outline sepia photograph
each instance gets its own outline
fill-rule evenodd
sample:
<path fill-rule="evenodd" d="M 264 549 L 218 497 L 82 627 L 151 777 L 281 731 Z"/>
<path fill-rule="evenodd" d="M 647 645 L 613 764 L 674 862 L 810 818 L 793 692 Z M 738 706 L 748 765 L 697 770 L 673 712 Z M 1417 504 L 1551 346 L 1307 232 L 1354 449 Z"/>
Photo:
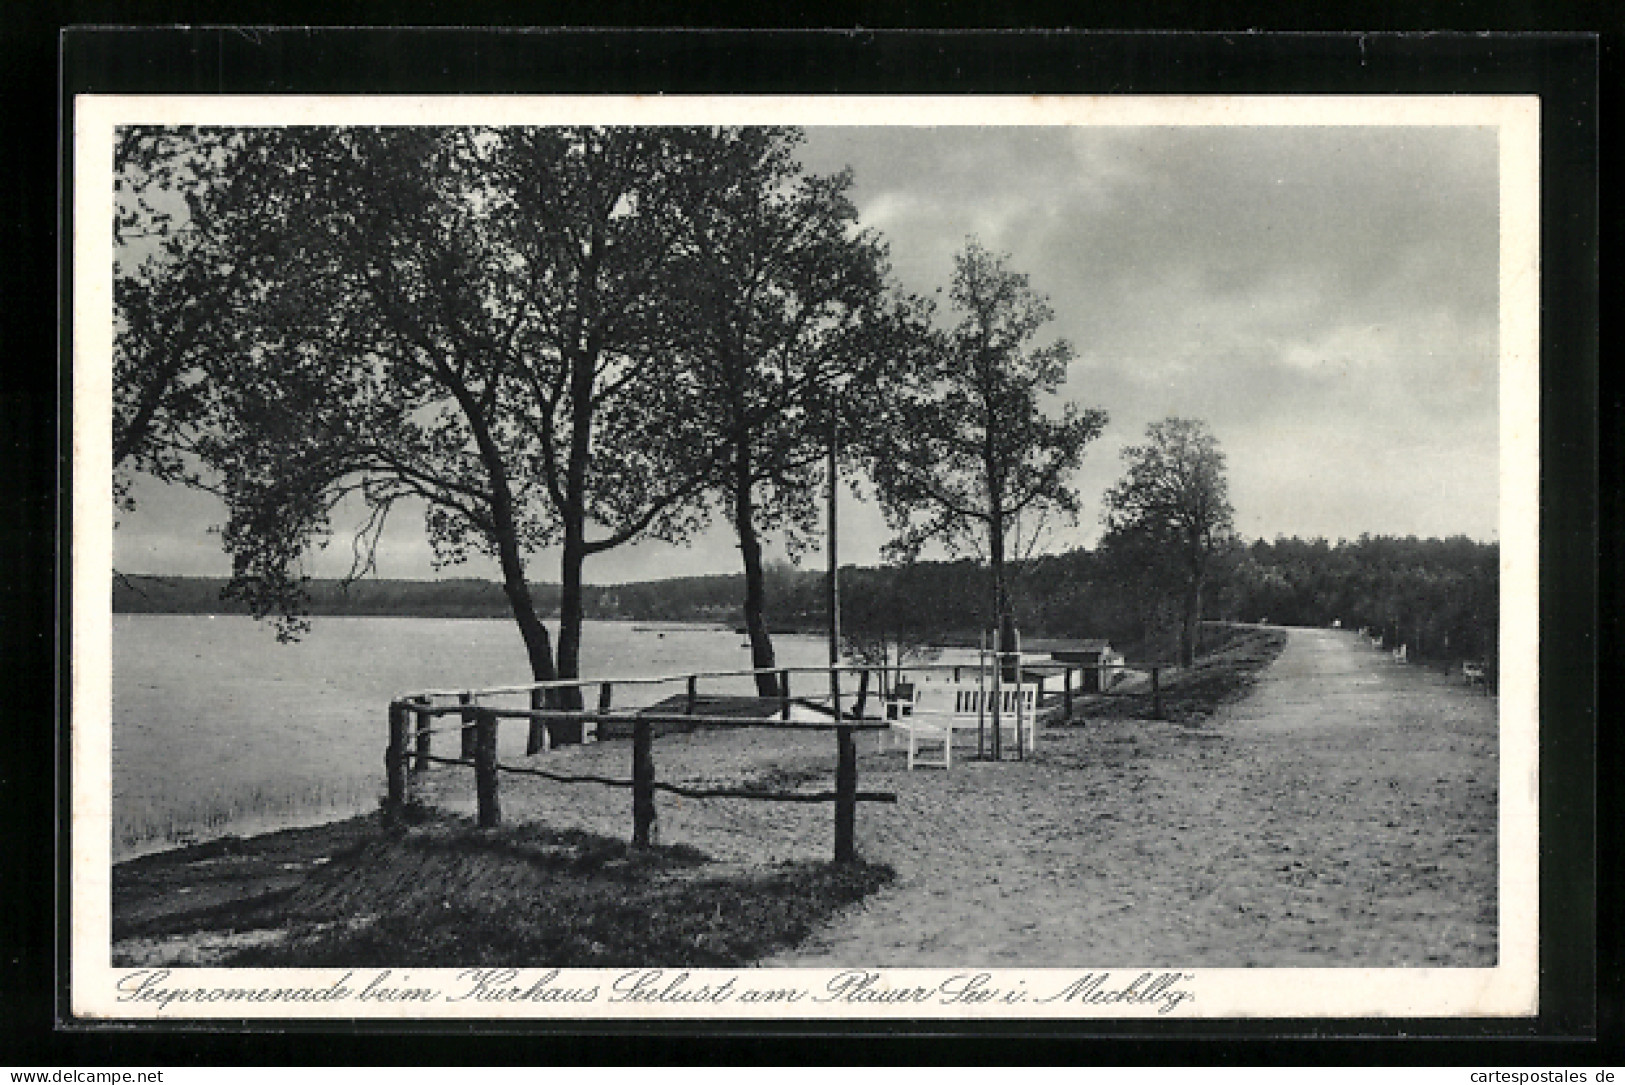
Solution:
<path fill-rule="evenodd" d="M 225 99 L 85 98 L 75 136 L 74 1011 L 91 1018 L 244 1016 L 1501 1016 L 1534 1014 L 1537 968 L 1538 104 L 1531 99 Z"/>

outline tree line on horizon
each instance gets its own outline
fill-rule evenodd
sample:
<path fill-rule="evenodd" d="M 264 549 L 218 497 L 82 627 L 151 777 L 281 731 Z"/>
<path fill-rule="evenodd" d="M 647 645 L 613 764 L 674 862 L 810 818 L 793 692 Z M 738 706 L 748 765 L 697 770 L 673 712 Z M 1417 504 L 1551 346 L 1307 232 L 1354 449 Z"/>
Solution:
<path fill-rule="evenodd" d="M 1499 546 L 1460 537 L 1442 539 L 1364 535 L 1353 541 L 1287 538 L 1238 543 L 1216 557 L 1201 620 L 1366 628 L 1421 659 L 1496 661 Z M 1174 662 L 1179 654 L 1183 599 L 1146 578 L 1142 567 L 1098 546 L 1014 563 L 1010 591 L 1023 638 L 1106 639 L 1137 661 Z M 986 568 L 972 559 L 842 569 L 842 621 L 850 654 L 895 661 L 950 642 L 973 644 L 986 626 Z M 457 618 L 507 618 L 501 585 L 487 580 L 365 580 L 346 585 L 330 578 L 310 584 L 310 613 L 325 615 L 402 615 Z M 585 587 L 585 612 L 588 619 L 699 622 L 739 627 L 742 574 L 721 574 Z M 115 582 L 114 610 L 129 613 L 249 613 L 243 604 L 220 602 L 225 578 L 120 576 Z M 774 631 L 818 633 L 828 627 L 823 574 L 776 562 L 767 566 L 765 617 Z M 538 607 L 556 614 L 558 584 L 532 584 Z"/>

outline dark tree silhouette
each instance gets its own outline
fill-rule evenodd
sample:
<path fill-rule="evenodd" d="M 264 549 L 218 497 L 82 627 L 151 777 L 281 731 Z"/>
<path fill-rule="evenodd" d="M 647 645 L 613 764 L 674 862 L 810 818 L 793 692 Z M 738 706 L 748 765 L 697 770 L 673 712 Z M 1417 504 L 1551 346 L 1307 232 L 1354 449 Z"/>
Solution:
<path fill-rule="evenodd" d="M 200 484 L 191 445 L 207 415 L 207 362 L 217 351 L 216 341 L 238 323 L 223 316 L 230 310 L 235 274 L 209 258 L 205 224 L 187 211 L 241 148 L 247 136 L 215 130 L 127 127 L 117 130 L 114 151 L 115 190 L 113 296 L 116 333 L 113 352 L 112 443 L 116 504 L 129 509 L 132 472 L 141 471 L 166 481 Z"/>
<path fill-rule="evenodd" d="M 762 536 L 777 531 L 794 556 L 817 528 L 819 473 L 833 424 L 831 390 L 841 387 L 847 403 L 862 403 L 873 395 L 877 376 L 887 361 L 878 325 L 886 319 L 885 248 L 874 234 L 856 229 L 856 211 L 847 197 L 851 176 L 805 177 L 794 155 L 801 136 L 795 130 L 750 128 L 728 135 L 726 152 L 689 178 L 705 194 L 685 201 L 685 256 L 679 277 L 685 311 L 676 321 L 709 446 L 719 453 L 721 468 L 715 489 L 738 538 L 745 576 L 743 614 L 755 669 L 769 673 L 776 663 L 766 613 Z M 755 681 L 762 696 L 778 695 L 776 676 L 759 673 Z"/>
<path fill-rule="evenodd" d="M 1067 406 L 1059 419 L 1047 417 L 1040 398 L 1058 391 L 1073 351 L 1064 339 L 1039 348 L 1032 341 L 1054 314 L 1045 299 L 1031 289 L 1026 276 L 1009 270 L 1004 261 L 972 241 L 956 259 L 950 299 L 961 318 L 951 332 L 940 337 L 935 350 L 919 352 L 907 378 L 897 378 L 869 442 L 870 466 L 882 504 L 896 536 L 890 550 L 899 557 L 914 558 L 933 539 L 956 551 L 967 546 L 985 553 L 990 571 L 990 619 L 1008 635 L 1014 625 L 1007 570 L 1010 543 L 1020 516 L 1053 513 L 1074 517 L 1081 506 L 1067 479 L 1107 421 L 1104 411 Z"/>
<path fill-rule="evenodd" d="M 1233 511 L 1229 501 L 1224 455 L 1202 421 L 1170 418 L 1147 427 L 1145 444 L 1126 448 L 1122 454 L 1128 473 L 1106 495 L 1107 546 L 1138 550 L 1177 583 L 1182 602 L 1180 657 L 1182 665 L 1190 666 L 1199 647 L 1203 592 L 1214 557 L 1230 545 L 1233 534 Z"/>

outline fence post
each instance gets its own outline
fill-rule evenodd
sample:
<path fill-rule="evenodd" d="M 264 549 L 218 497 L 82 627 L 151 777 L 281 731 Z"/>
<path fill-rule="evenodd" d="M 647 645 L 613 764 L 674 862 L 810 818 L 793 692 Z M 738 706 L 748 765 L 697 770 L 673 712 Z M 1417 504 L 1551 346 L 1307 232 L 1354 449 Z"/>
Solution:
<path fill-rule="evenodd" d="M 855 718 L 862 718 L 865 710 L 870 680 L 870 673 L 867 668 L 859 672 L 859 687 L 855 703 L 854 714 Z"/>
<path fill-rule="evenodd" d="M 602 682 L 599 687 L 598 712 L 600 716 L 607 716 L 611 714 L 612 691 L 612 684 L 608 682 Z M 594 741 L 598 740 L 600 736 L 599 724 L 594 722 Z M 585 742 L 585 722 L 583 728 L 583 742 Z"/>
<path fill-rule="evenodd" d="M 462 726 L 460 733 L 460 743 L 459 756 L 464 760 L 472 760 L 476 755 L 475 712 L 466 708 L 460 715 Z M 459 704 L 466 706 L 472 705 L 473 693 L 466 692 L 458 694 Z"/>
<path fill-rule="evenodd" d="M 416 710 L 416 758 L 414 764 L 414 772 L 426 772 L 430 766 L 428 759 L 432 752 L 432 716 L 425 710 Z M 418 703 L 425 709 L 429 708 L 429 698 L 419 698 Z"/>
<path fill-rule="evenodd" d="M 1022 674 L 1018 663 L 1016 675 L 1016 692 L 1015 711 L 1016 723 L 1015 732 L 1018 761 L 1024 760 L 1027 740 L 1025 728 L 1028 723 L 1025 719 L 1024 708 Z"/>
<path fill-rule="evenodd" d="M 790 672 L 784 669 L 779 675 L 780 683 L 780 711 L 781 719 L 787 721 L 791 718 Z"/>
<path fill-rule="evenodd" d="M 1065 666 L 1063 672 L 1063 693 L 1064 713 L 1066 718 L 1069 723 L 1073 713 L 1073 695 L 1072 672 L 1071 666 Z"/>
<path fill-rule="evenodd" d="M 529 721 L 527 732 L 526 755 L 531 756 L 551 748 L 551 734 L 546 720 L 532 716 Z M 547 708 L 548 690 L 532 689 L 529 696 L 530 709 L 535 712 Z"/>
<path fill-rule="evenodd" d="M 697 675 L 690 675 L 687 680 L 687 688 L 685 714 L 692 715 L 696 712 L 697 704 Z"/>
<path fill-rule="evenodd" d="M 1160 685 L 1160 667 L 1154 665 L 1151 669 L 1151 678 L 1153 702 L 1153 718 L 1159 719 L 1163 718 L 1163 712 Z"/>
<path fill-rule="evenodd" d="M 991 707 L 990 756 L 993 761 L 1003 761 L 1002 733 L 1003 716 L 1002 712 L 1004 663 L 1005 656 L 1002 624 L 993 631 L 993 643 L 994 647 L 992 676 Z"/>
<path fill-rule="evenodd" d="M 406 756 L 408 723 L 406 706 L 402 703 L 391 702 L 388 712 L 388 742 L 385 753 L 388 806 L 398 808 L 406 802 L 409 795 Z"/>
<path fill-rule="evenodd" d="M 633 735 L 633 807 L 634 823 L 632 844 L 638 847 L 647 847 L 651 845 L 656 814 L 654 794 L 654 768 L 652 756 L 652 726 L 648 720 L 634 720 Z"/>
<path fill-rule="evenodd" d="M 488 710 L 477 711 L 475 729 L 475 760 L 478 808 L 478 824 L 480 828 L 494 828 L 502 822 L 498 790 L 497 751 L 497 717 Z"/>
<path fill-rule="evenodd" d="M 979 759 L 986 758 L 986 634 L 984 630 L 979 635 L 979 641 L 977 697 L 978 727 L 977 755 Z M 959 670 L 956 666 L 955 671 L 956 686 L 959 680 Z M 948 731 L 948 741 L 952 740 L 951 727 Z"/>
<path fill-rule="evenodd" d="M 834 858 L 837 863 L 853 862 L 856 858 L 854 834 L 857 780 L 856 748 L 851 726 L 836 727 L 838 748 L 837 753 Z"/>

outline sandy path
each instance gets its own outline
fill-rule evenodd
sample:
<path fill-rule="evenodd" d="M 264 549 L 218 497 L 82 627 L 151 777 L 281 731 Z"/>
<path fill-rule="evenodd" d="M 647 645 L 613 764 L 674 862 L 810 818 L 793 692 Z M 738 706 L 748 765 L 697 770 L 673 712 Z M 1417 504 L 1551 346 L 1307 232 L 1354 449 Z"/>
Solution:
<path fill-rule="evenodd" d="M 859 852 L 896 867 L 897 881 L 769 965 L 846 966 L 995 966 L 1490 965 L 1495 959 L 1496 702 L 1419 668 L 1398 666 L 1345 631 L 1293 630 L 1285 650 L 1248 697 L 1198 727 L 1122 719 L 1043 733 L 1036 760 L 1018 764 L 958 763 L 952 771 L 904 771 L 901 753 L 878 753 L 874 737 L 860 738 L 860 787 L 898 792 L 897 806 L 865 804 L 858 813 Z M 661 839 L 696 845 L 724 862 L 828 858 L 832 832 L 829 807 L 733 801 L 686 802 L 660 796 Z M 806 787 L 827 787 L 835 748 L 829 735 L 749 731 L 670 736 L 655 743 L 657 775 L 669 781 L 747 781 L 774 769 L 807 776 Z M 630 830 L 628 792 L 507 777 L 502 790 L 507 814 L 622 836 Z M 624 742 L 544 754 L 551 768 L 625 776 L 629 757 Z M 472 801 L 466 770 L 435 771 L 427 783 L 436 801 L 454 808 Z"/>
<path fill-rule="evenodd" d="M 1247 698 L 1198 728 L 1120 720 L 1046 737 L 1039 765 L 970 765 L 966 771 L 911 780 L 904 818 L 867 817 L 866 853 L 896 865 L 900 878 L 858 914 L 839 919 L 808 945 L 771 963 L 807 965 L 1488 965 L 1495 959 L 1495 702 L 1417 668 L 1400 667 L 1346 633 L 1293 629 L 1285 651 Z"/>

